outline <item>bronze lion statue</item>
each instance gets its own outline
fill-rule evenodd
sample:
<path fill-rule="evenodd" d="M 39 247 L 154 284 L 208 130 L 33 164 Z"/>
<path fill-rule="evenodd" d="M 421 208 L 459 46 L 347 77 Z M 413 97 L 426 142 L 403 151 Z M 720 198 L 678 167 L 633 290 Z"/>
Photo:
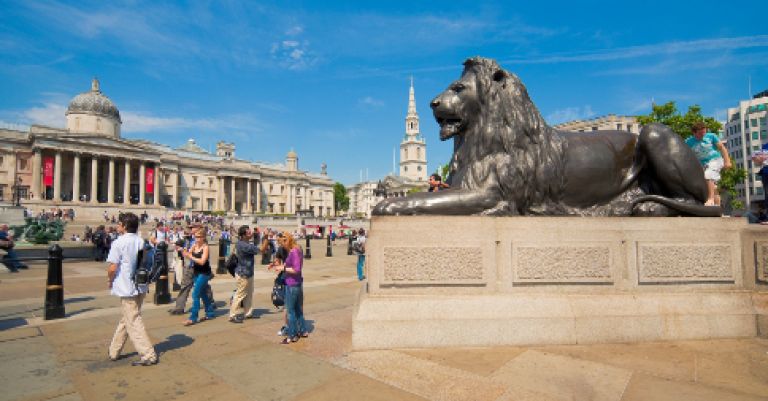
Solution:
<path fill-rule="evenodd" d="M 695 155 L 678 135 L 662 124 L 645 125 L 639 135 L 623 131 L 561 132 L 547 125 L 518 77 L 501 68 L 494 60 L 477 57 L 466 60 L 461 78 L 432 100 L 431 106 L 440 129 L 440 140 L 454 139 L 454 149 L 447 182 L 452 187 L 445 191 L 418 193 L 403 197 L 385 199 L 374 208 L 373 215 L 405 215 L 428 214 L 451 215 L 519 215 L 648 216 L 721 216 L 720 206 L 705 206 L 707 187 L 702 168 Z"/>

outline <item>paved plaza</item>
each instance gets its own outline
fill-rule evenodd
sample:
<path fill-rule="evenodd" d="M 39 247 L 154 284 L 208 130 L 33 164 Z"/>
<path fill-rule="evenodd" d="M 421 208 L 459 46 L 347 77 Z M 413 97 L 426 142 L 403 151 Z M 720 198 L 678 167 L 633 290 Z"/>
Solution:
<path fill-rule="evenodd" d="M 233 400 L 634 400 L 768 400 L 768 339 L 743 339 L 659 343 L 522 347 L 406 349 L 353 352 L 350 347 L 353 304 L 362 285 L 356 278 L 354 256 L 347 256 L 344 243 L 334 247 L 334 257 L 325 257 L 324 243 L 313 242 L 313 258 L 305 262 L 305 313 L 312 329 L 310 337 L 290 345 L 278 345 L 282 314 L 269 303 L 272 274 L 260 269 L 255 278 L 257 318 L 240 325 L 227 323 L 225 303 L 236 284 L 228 275 L 218 275 L 212 282 L 218 307 L 219 318 L 189 327 L 181 326 L 185 317 L 168 315 L 169 305 L 145 304 L 144 315 L 146 326 L 160 356 L 160 365 L 133 368 L 130 363 L 136 356 L 129 342 L 126 348 L 127 357 L 112 363 L 105 352 L 119 318 L 118 301 L 106 291 L 105 264 L 92 262 L 65 262 L 64 269 L 66 319 L 43 321 L 46 265 L 35 265 L 19 274 L 0 273 L 0 400 Z M 427 337 L 435 333 L 423 332 L 410 335 Z"/>

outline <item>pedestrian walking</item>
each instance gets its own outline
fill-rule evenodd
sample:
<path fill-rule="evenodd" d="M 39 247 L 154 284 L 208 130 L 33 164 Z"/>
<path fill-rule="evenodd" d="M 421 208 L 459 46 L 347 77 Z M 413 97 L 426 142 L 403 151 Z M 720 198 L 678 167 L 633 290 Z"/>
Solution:
<path fill-rule="evenodd" d="M 139 355 L 139 359 L 132 362 L 132 366 L 146 366 L 158 363 L 158 358 L 145 328 L 141 313 L 141 307 L 148 290 L 146 283 L 142 285 L 135 282 L 134 275 L 138 262 L 138 251 L 143 248 L 144 241 L 136 234 L 138 229 L 138 217 L 132 213 L 126 213 L 123 219 L 119 222 L 118 229 L 122 235 L 114 242 L 106 261 L 109 262 L 108 279 L 111 294 L 120 298 L 122 315 L 114 334 L 108 352 L 109 359 L 115 361 L 119 359 L 126 341 L 129 337 Z"/>

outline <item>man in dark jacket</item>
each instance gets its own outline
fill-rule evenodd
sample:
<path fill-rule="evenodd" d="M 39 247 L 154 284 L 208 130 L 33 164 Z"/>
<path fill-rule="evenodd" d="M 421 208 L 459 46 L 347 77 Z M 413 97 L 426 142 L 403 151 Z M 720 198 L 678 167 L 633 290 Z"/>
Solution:
<path fill-rule="evenodd" d="M 92 242 L 95 244 L 96 252 L 95 261 L 105 261 L 107 254 L 107 240 L 108 240 L 104 225 L 100 225 L 95 232 L 92 237 Z"/>
<path fill-rule="evenodd" d="M 243 225 L 238 230 L 238 241 L 235 247 L 235 251 L 238 258 L 238 264 L 235 270 L 235 276 L 237 283 L 237 289 L 233 299 L 229 317 L 229 321 L 233 323 L 242 323 L 244 318 L 253 318 L 253 312 L 251 309 L 253 294 L 254 257 L 258 252 L 258 246 L 252 243 L 253 232 L 247 225 Z"/>

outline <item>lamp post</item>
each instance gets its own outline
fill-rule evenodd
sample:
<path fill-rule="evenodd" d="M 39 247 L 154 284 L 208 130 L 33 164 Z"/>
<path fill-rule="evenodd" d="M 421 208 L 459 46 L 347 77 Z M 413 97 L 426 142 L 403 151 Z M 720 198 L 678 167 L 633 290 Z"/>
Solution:
<path fill-rule="evenodd" d="M 22 179 L 21 177 L 17 177 L 16 181 L 16 185 L 14 186 L 15 206 L 20 207 L 21 205 L 20 201 L 21 199 L 21 187 Z"/>

